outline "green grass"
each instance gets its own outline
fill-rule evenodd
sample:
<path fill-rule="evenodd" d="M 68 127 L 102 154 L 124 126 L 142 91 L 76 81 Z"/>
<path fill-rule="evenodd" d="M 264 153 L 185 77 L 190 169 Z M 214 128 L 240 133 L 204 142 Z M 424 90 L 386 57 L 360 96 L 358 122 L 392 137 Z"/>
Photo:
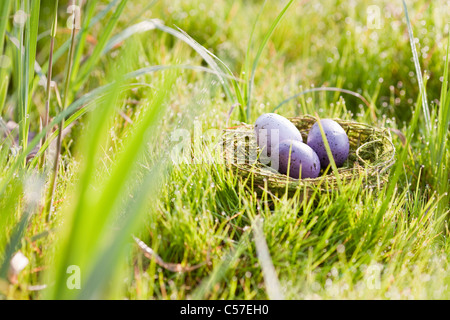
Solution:
<path fill-rule="evenodd" d="M 450 299 L 449 185 L 450 151 L 449 39 L 445 1 L 408 1 L 407 13 L 400 1 L 359 1 L 353 8 L 344 1 L 163 1 L 89 1 L 81 10 L 81 28 L 72 39 L 65 2 L 60 2 L 56 21 L 53 2 L 32 0 L 3 1 L 0 7 L 0 55 L 8 56 L 0 65 L 0 132 L 11 119 L 20 127 L 7 138 L 0 134 L 0 299 L 270 299 Z M 386 185 L 366 188 L 361 177 L 350 184 L 341 183 L 337 192 L 302 199 L 300 194 L 275 196 L 267 189 L 259 196 L 222 163 L 216 145 L 219 131 L 244 121 L 251 123 L 262 113 L 274 111 L 287 117 L 308 113 L 323 118 L 340 117 L 391 129 L 397 157 Z M 19 250 L 30 260 L 28 266 L 15 276 L 9 272 L 10 259 Z M 376 4 L 381 10 L 381 29 L 368 29 L 367 6 Z M 70 290 L 67 284 L 71 277 L 68 266 L 78 266 L 81 273 L 80 290 Z M 15 24 L 12 17 L 20 9 L 31 13 L 23 26 Z M 178 156 L 173 151 L 192 139 L 195 143 Z M 53 199 L 53 212 L 48 216 L 44 208 L 50 193 Z M 151 250 L 143 251 L 133 238 L 142 240 Z M 59 166 L 54 161 L 61 132 Z M 53 81 L 57 86 L 46 92 L 47 80 Z M 27 155 L 37 146 L 36 156 L 27 160 Z M 45 79 L 51 64 L 51 79 Z M 334 165 L 329 174 L 338 174 Z"/>

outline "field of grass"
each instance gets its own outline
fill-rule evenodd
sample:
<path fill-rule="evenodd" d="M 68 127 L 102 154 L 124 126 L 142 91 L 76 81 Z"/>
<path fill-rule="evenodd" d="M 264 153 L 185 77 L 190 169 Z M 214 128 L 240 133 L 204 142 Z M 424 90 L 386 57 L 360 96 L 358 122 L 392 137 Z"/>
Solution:
<path fill-rule="evenodd" d="M 448 83 L 450 1 L 387 1 L 293 0 L 247 1 L 159 0 L 151 1 L 103 0 L 77 1 L 1 0 L 0 13 L 0 299 L 450 299 L 450 193 L 450 95 Z M 305 114 L 352 120 L 389 129 L 397 154 L 386 183 L 368 188 L 361 177 L 331 193 L 316 193 L 305 200 L 299 193 L 275 195 L 267 188 L 257 194 L 237 173 L 222 163 L 215 146 L 223 129 L 245 123 L 252 124 L 261 114 L 274 111 L 288 118 Z M 333 91 L 314 90 L 321 87 L 338 88 Z"/>

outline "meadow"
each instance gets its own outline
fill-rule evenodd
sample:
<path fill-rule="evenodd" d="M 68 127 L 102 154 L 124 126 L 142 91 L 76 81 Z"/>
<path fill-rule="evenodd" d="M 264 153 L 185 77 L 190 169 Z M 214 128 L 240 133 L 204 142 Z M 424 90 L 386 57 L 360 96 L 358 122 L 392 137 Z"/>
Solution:
<path fill-rule="evenodd" d="M 450 229 L 450 180 L 449 1 L 395 1 L 285 0 L 281 1 L 125 0 L 59 1 L 41 0 L 1 0 L 0 5 L 0 299 L 450 299 Z M 316 193 L 306 199 L 300 193 L 275 195 L 267 188 L 258 193 L 230 167 L 221 162 L 215 147 L 222 130 L 245 123 L 252 124 L 262 113 L 275 112 L 289 118 L 304 115 L 352 120 L 389 130 L 397 154 L 385 183 L 368 189 L 361 178 L 340 186 L 338 192 Z"/>

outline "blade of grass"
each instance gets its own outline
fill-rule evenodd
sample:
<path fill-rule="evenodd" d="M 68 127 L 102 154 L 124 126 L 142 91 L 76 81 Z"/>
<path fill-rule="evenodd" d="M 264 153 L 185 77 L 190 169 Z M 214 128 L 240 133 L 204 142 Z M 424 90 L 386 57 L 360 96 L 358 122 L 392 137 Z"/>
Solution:
<path fill-rule="evenodd" d="M 120 278 L 112 276 L 116 268 L 121 265 L 122 257 L 126 254 L 125 250 L 131 235 L 138 227 L 143 214 L 147 213 L 146 209 L 150 201 L 158 192 L 158 188 L 163 180 L 166 169 L 164 168 L 170 162 L 166 161 L 165 162 L 154 165 L 133 193 L 134 201 L 129 201 L 130 203 L 124 216 L 120 223 L 121 227 L 115 232 L 104 236 L 107 240 L 107 244 L 98 258 L 94 260 L 92 270 L 87 277 L 86 285 L 83 287 L 77 298 L 82 299 L 92 299 L 101 295 L 107 295 L 104 291 L 107 284 L 109 287 L 121 284 Z M 105 268 L 105 265 L 115 267 Z"/>
<path fill-rule="evenodd" d="M 245 102 L 244 98 L 242 94 L 242 91 L 238 83 L 243 80 L 235 77 L 233 73 L 229 67 L 219 58 L 207 49 L 203 47 L 206 51 L 207 55 L 208 54 L 220 63 L 228 74 L 227 78 L 231 81 L 236 97 L 235 101 L 231 95 L 231 90 L 228 85 L 229 84 L 224 82 L 223 86 L 228 99 L 232 101 L 232 102 L 236 101 L 239 106 L 240 112 L 240 120 L 245 122 L 245 109 L 244 111 Z M 233 105 L 237 105 L 234 102 Z"/>
<path fill-rule="evenodd" d="M 407 133 L 405 145 L 404 144 L 403 149 L 394 166 L 394 170 L 392 170 L 388 180 L 388 183 L 384 193 L 384 199 L 376 216 L 381 219 L 383 215 L 386 211 L 390 201 L 392 200 L 392 196 L 394 192 L 397 182 L 400 177 L 402 173 L 403 167 L 415 130 L 417 126 L 420 113 L 420 108 L 422 104 L 422 96 L 419 94 L 412 120 Z"/>
<path fill-rule="evenodd" d="M 123 197 L 128 194 L 125 189 L 129 183 L 135 181 L 134 174 L 137 162 L 146 148 L 146 140 L 155 122 L 161 115 L 164 109 L 163 104 L 175 80 L 174 75 L 165 75 L 163 85 L 157 90 L 151 105 L 143 110 L 140 119 L 136 124 L 133 130 L 133 134 L 128 136 L 124 144 L 124 149 L 119 153 L 118 158 L 114 163 L 100 190 L 93 194 L 91 190 L 94 182 L 95 161 L 91 158 L 101 150 L 102 140 L 101 136 L 107 136 L 109 128 L 105 124 L 104 120 L 98 120 L 100 114 L 91 118 L 95 122 L 99 121 L 100 125 L 93 124 L 96 128 L 88 147 L 89 149 L 84 171 L 80 180 L 79 194 L 75 200 L 72 213 L 73 221 L 69 227 L 67 246 L 61 254 L 61 261 L 59 265 L 55 288 L 54 297 L 62 298 L 66 297 L 70 298 L 74 295 L 73 291 L 67 290 L 65 283 L 67 266 L 74 263 L 78 265 L 84 270 L 92 270 L 90 266 L 93 259 L 98 256 L 105 237 L 109 238 L 109 230 L 108 223 L 114 215 L 117 206 Z M 96 288 L 95 284 L 89 284 L 88 288 Z M 109 106 L 110 111 L 105 112 L 110 113 L 115 110 Z M 97 110 L 103 115 L 106 110 Z M 85 294 L 89 294 L 93 292 L 88 290 Z M 93 216 L 91 212 L 99 213 Z"/>
<path fill-rule="evenodd" d="M 30 196 L 31 193 L 39 192 L 42 188 L 42 184 L 39 182 L 27 180 L 28 187 L 25 187 L 25 190 L 20 190 L 18 193 L 15 189 L 13 192 L 19 197 L 18 202 L 14 204 L 12 212 L 17 213 L 17 211 L 21 213 L 19 221 L 13 227 L 7 243 L 1 257 L 2 261 L 0 267 L 0 278 L 6 278 L 9 268 L 11 259 L 16 251 L 21 248 L 23 238 L 30 221 L 32 214 L 34 213 L 39 201 L 37 197 Z M 27 177 L 21 174 L 18 184 L 23 185 L 24 178 L 30 179 L 31 177 Z M 4 213 L 8 216 L 8 211 Z M 25 197 L 23 197 L 23 192 L 25 193 Z M 8 226 L 2 225 L 3 228 Z M 15 200 L 15 197 L 11 198 Z M 13 218 L 16 215 L 12 215 Z"/>
<path fill-rule="evenodd" d="M 141 29 L 145 31 L 145 29 L 151 30 L 155 28 L 171 35 L 184 42 L 199 54 L 209 66 L 213 70 L 214 70 L 220 82 L 224 89 L 227 100 L 234 101 L 233 97 L 231 93 L 231 88 L 227 80 L 230 79 L 235 90 L 238 102 L 242 101 L 242 98 L 237 81 L 230 69 L 217 57 L 204 47 L 197 42 L 185 32 L 181 29 L 176 30 L 164 25 L 159 19 L 152 19 L 139 23 Z M 219 61 L 225 68 L 229 76 L 224 78 L 222 69 L 216 64 L 215 59 Z M 133 29 L 133 32 L 140 32 L 139 28 Z"/>
<path fill-rule="evenodd" d="M 151 20 L 147 21 L 143 21 L 128 27 L 119 33 L 113 36 L 108 42 L 103 49 L 102 54 L 103 56 L 107 53 L 117 45 L 130 37 L 135 34 L 145 32 L 150 30 L 154 30 L 156 28 L 156 24 Z"/>
<path fill-rule="evenodd" d="M 18 121 L 19 127 L 19 143 L 22 147 L 23 150 L 25 150 L 27 146 L 26 137 L 27 139 L 28 131 L 26 128 L 26 121 L 27 107 L 26 103 L 28 99 L 27 96 L 27 85 L 25 81 L 25 70 L 26 64 L 25 64 L 24 41 L 24 23 L 20 23 L 16 30 L 18 42 L 19 40 L 15 56 L 15 67 L 14 69 L 16 73 L 15 80 L 16 78 L 17 98 Z M 15 6 L 16 13 L 21 10 L 27 14 L 25 10 L 23 1 L 16 1 Z M 22 164 L 24 167 L 25 163 L 25 159 Z"/>
<path fill-rule="evenodd" d="M 438 137 L 438 141 L 437 145 L 439 150 L 437 154 L 437 167 L 440 168 L 443 160 L 446 147 L 445 139 L 448 134 L 448 128 L 450 120 L 450 101 L 449 96 L 447 93 L 448 89 L 449 91 L 448 84 L 449 54 L 450 44 L 450 35 L 449 35 L 447 44 L 446 57 L 444 68 L 443 82 L 442 83 L 441 90 L 440 105 L 438 119 L 438 131 L 437 133 Z"/>
<path fill-rule="evenodd" d="M 5 34 L 7 25 L 9 18 L 9 13 L 11 6 L 12 0 L 4 0 L 0 2 L 0 56 L 3 55 L 5 41 Z"/>
<path fill-rule="evenodd" d="M 36 60 L 35 59 L 34 66 L 34 73 L 38 75 L 40 79 L 35 79 L 33 83 L 33 88 L 32 86 L 31 92 L 34 92 L 35 88 L 36 88 L 39 81 L 35 81 L 37 80 L 41 80 L 44 84 L 47 80 L 46 77 L 42 71 L 42 68 Z M 20 41 L 10 33 L 6 30 L 6 35 L 8 36 L 8 40 L 19 50 L 20 50 Z M 22 56 L 24 56 L 24 52 L 21 52 Z"/>
<path fill-rule="evenodd" d="M 273 113 L 277 110 L 282 106 L 288 102 L 298 97 L 308 93 L 322 91 L 330 91 L 346 93 L 358 98 L 370 109 L 372 109 L 371 104 L 363 96 L 356 92 L 349 90 L 340 88 L 332 87 L 321 87 L 317 88 L 314 88 L 306 90 L 303 91 L 288 98 L 284 100 L 275 107 L 272 111 Z"/>
<path fill-rule="evenodd" d="M 256 28 L 257 24 L 265 6 L 267 1 L 265 0 L 262 5 L 254 21 L 250 35 L 248 44 L 245 58 L 242 71 L 245 72 L 243 88 L 244 95 L 243 99 L 244 103 L 242 103 L 240 109 L 241 113 L 240 117 L 242 122 L 247 122 L 245 108 L 245 101 L 247 101 L 248 97 L 247 98 L 250 73 L 250 61 L 251 61 L 250 57 L 253 41 L 254 32 Z"/>
<path fill-rule="evenodd" d="M 130 37 L 131 35 L 155 29 L 158 29 L 175 37 L 189 45 L 193 49 L 195 50 L 216 73 L 224 89 L 226 96 L 230 101 L 234 101 L 233 97 L 231 93 L 231 87 L 227 80 L 230 80 L 236 95 L 236 100 L 243 109 L 244 103 L 241 91 L 238 84 L 239 79 L 236 79 L 227 65 L 211 52 L 197 42 L 185 32 L 181 29 L 176 30 L 164 25 L 159 19 L 153 19 L 151 20 L 146 20 L 131 26 L 126 29 L 112 38 L 105 47 L 103 54 L 105 54 L 119 43 Z M 215 61 L 216 59 L 225 69 L 225 73 L 229 75 L 224 77 L 224 73 Z"/>
<path fill-rule="evenodd" d="M 19 24 L 18 32 L 19 48 L 16 52 L 16 64 L 18 96 L 18 107 L 19 139 L 22 150 L 27 150 L 29 126 L 30 121 L 29 117 L 31 98 L 31 83 L 34 76 L 34 71 L 36 52 L 37 38 L 39 18 L 39 11 L 40 5 L 39 0 L 27 0 L 20 3 L 16 2 L 16 9 L 20 7 L 23 11 L 25 21 Z M 27 165 L 24 160 L 23 166 Z"/>
<path fill-rule="evenodd" d="M 224 278 L 226 273 L 243 253 L 248 245 L 248 239 L 250 235 L 251 228 L 248 228 L 241 236 L 239 241 L 236 246 L 227 252 L 221 260 L 221 261 L 211 272 L 208 277 L 203 280 L 194 290 L 190 298 L 190 299 L 195 300 L 202 300 L 207 298 L 207 296 L 211 291 L 215 284 Z"/>
<path fill-rule="evenodd" d="M 118 21 L 126 5 L 128 0 L 121 0 L 107 24 L 102 30 L 102 32 L 94 49 L 93 52 L 87 60 L 80 69 L 80 74 L 75 82 L 73 86 L 73 91 L 77 92 L 87 79 L 95 65 L 97 64 L 100 59 L 102 55 L 103 50 L 107 44 L 108 39 L 111 37 L 112 32 Z"/>
<path fill-rule="evenodd" d="M 0 177 L 0 197 L 4 193 L 9 183 L 26 157 L 45 135 L 48 132 L 56 125 L 68 117 L 72 116 L 68 121 L 72 122 L 79 118 L 84 112 L 83 110 L 95 102 L 98 98 L 103 96 L 115 86 L 115 82 L 99 87 L 84 95 L 72 103 L 54 117 L 47 127 L 45 127 L 39 132 L 35 136 L 30 142 L 26 150 L 20 153 L 18 157 L 9 167 L 7 172 L 4 176 Z M 124 78 L 129 79 L 160 70 L 175 68 L 182 68 L 207 72 L 213 74 L 217 74 L 218 71 L 198 66 L 185 66 L 156 66 L 144 68 L 127 74 Z M 136 84 L 124 88 L 130 88 L 138 86 L 148 85 L 146 84 Z M 32 161 L 29 168 L 34 168 L 36 164 L 36 161 Z M 75 114 L 79 108 L 83 108 L 79 111 L 79 116 Z M 53 140 L 57 136 L 53 135 L 49 140 Z M 223 77 L 227 77 L 229 75 L 222 75 Z M 48 140 L 46 144 L 48 145 Z"/>
<path fill-rule="evenodd" d="M 106 16 L 115 6 L 118 2 L 120 0 L 113 0 L 102 10 L 93 18 L 88 27 L 86 31 L 90 30 Z M 70 47 L 71 41 L 70 37 L 69 39 L 60 46 L 55 52 L 53 56 L 53 66 L 62 57 Z M 48 60 L 41 66 L 44 70 L 48 69 Z M 77 33 L 76 38 L 76 42 L 80 41 L 81 33 Z"/>
<path fill-rule="evenodd" d="M 221 68 L 217 64 L 211 57 L 215 57 L 211 52 L 201 45 L 190 36 L 186 32 L 179 28 L 178 27 L 178 31 L 168 27 L 161 24 L 157 24 L 156 27 L 161 30 L 174 36 L 181 40 L 187 44 L 197 52 L 205 61 L 209 65 L 211 69 L 215 70 L 218 77 L 224 89 L 226 95 L 229 100 L 233 101 L 231 90 L 228 82 L 225 78 L 221 76 L 222 72 Z M 230 74 L 232 77 L 233 75 L 231 72 Z"/>
<path fill-rule="evenodd" d="M 247 122 L 250 118 L 251 114 L 250 106 L 252 87 L 254 83 L 255 74 L 256 68 L 263 51 L 275 29 L 278 25 L 286 12 L 293 2 L 293 0 L 290 0 L 285 6 L 274 21 L 269 29 L 260 45 L 254 60 L 251 72 L 250 80 L 248 86 L 247 101 L 246 105 L 247 109 L 246 116 Z"/>
<path fill-rule="evenodd" d="M 7 25 L 9 20 L 9 14 L 11 6 L 12 0 L 5 0 L 0 3 L 0 59 L 3 59 L 5 49 L 6 37 L 5 39 Z M 7 88 L 9 84 L 9 76 L 7 72 L 6 68 L 2 67 L 0 69 L 0 117 L 2 114 L 4 105 L 6 98 L 7 92 Z"/>
<path fill-rule="evenodd" d="M 109 89 L 107 98 L 90 118 L 88 127 L 89 133 L 81 145 L 83 157 L 83 165 L 77 182 L 78 186 L 73 192 L 73 205 L 67 209 L 70 212 L 65 213 L 67 223 L 63 227 L 61 231 L 63 236 L 61 240 L 60 250 L 55 257 L 54 269 L 48 276 L 52 277 L 51 282 L 55 281 L 55 285 L 46 294 L 52 299 L 63 299 L 69 297 L 74 298 L 77 294 L 69 291 L 65 283 L 65 271 L 69 265 L 77 265 L 85 274 L 88 261 L 89 253 L 92 253 L 97 247 L 95 242 L 90 242 L 90 246 L 85 246 L 85 240 L 93 236 L 90 232 L 92 225 L 93 213 L 92 209 L 89 205 L 93 196 L 90 185 L 93 179 L 96 167 L 97 159 L 100 153 L 100 149 L 106 138 L 105 132 L 108 128 L 108 124 L 113 114 L 113 108 L 110 107 L 115 104 L 117 97 L 119 84 L 115 81 Z M 110 213 L 108 211 L 101 210 L 95 213 L 104 217 Z M 101 230 L 100 225 L 98 230 Z"/>
<path fill-rule="evenodd" d="M 0 79 L 2 79 L 0 86 L 0 116 L 2 115 L 6 100 L 7 95 L 7 91 L 9 83 L 9 77 L 4 68 L 0 70 Z"/>
<path fill-rule="evenodd" d="M 20 179 L 16 179 L 11 181 L 5 193 L 2 195 L 0 203 L 0 224 L 2 227 L 2 231 L 0 234 L 0 257 L 5 256 L 5 252 L 8 242 L 11 242 L 11 231 L 14 230 L 16 221 L 16 214 L 17 206 L 21 201 L 23 188 Z M 2 143 L 0 150 L 0 168 L 4 168 L 8 164 L 9 148 L 13 145 L 14 141 L 10 141 L 9 139 L 5 139 Z M 5 126 L 2 122 L 1 127 Z"/>
<path fill-rule="evenodd" d="M 13 230 L 12 234 L 5 248 L 4 254 L 2 256 L 2 261 L 0 267 L 0 278 L 6 279 L 8 274 L 9 266 L 11 259 L 16 251 L 20 248 L 20 244 L 23 237 L 26 229 L 28 225 L 29 219 L 31 215 L 29 211 L 22 214 L 22 216 L 19 222 L 15 226 Z"/>
<path fill-rule="evenodd" d="M 426 128 L 429 133 L 432 129 L 432 126 L 430 118 L 430 113 L 427 100 L 426 89 L 423 83 L 421 69 L 417 52 L 415 44 L 415 41 L 409 16 L 405 0 L 402 0 L 406 19 L 409 37 L 415 67 L 416 71 L 416 78 L 417 78 L 422 98 L 422 105 Z"/>
<path fill-rule="evenodd" d="M 144 14 L 158 2 L 160 0 L 150 0 L 147 5 L 134 16 L 129 22 L 130 25 L 135 24 L 141 17 Z"/>
<path fill-rule="evenodd" d="M 89 26 L 93 17 L 98 0 L 91 0 L 86 3 L 84 16 L 82 25 L 80 30 L 77 35 L 78 39 L 77 40 L 77 44 L 75 49 L 74 58 L 73 69 L 71 78 L 71 82 L 75 81 L 76 77 L 77 77 L 83 51 L 86 43 L 86 39 L 88 34 Z"/>
<path fill-rule="evenodd" d="M 444 67 L 444 71 L 443 82 L 441 88 L 441 92 L 440 105 L 438 117 L 437 140 L 436 146 L 437 148 L 437 157 L 436 166 L 438 172 L 436 182 L 438 186 L 439 193 L 445 197 L 439 203 L 439 212 L 444 212 L 446 206 L 449 202 L 450 195 L 449 194 L 449 179 L 448 175 L 450 164 L 450 157 L 445 153 L 448 153 L 448 146 L 450 138 L 448 129 L 450 122 L 450 91 L 448 87 L 448 78 L 450 43 L 450 34 L 447 41 L 446 59 Z"/>
<path fill-rule="evenodd" d="M 253 41 L 254 33 L 259 20 L 265 6 L 267 2 L 267 0 L 265 0 L 261 6 L 261 7 L 256 17 L 251 30 L 250 35 L 243 66 L 243 70 L 245 73 L 243 91 L 245 95 L 243 99 L 247 100 L 247 93 L 248 95 L 247 87 L 249 83 L 250 72 L 250 63 L 251 59 L 250 58 Z"/>
<path fill-rule="evenodd" d="M 447 47 L 444 68 L 443 80 L 441 88 L 440 102 L 441 106 L 445 103 L 447 97 L 448 83 L 449 59 L 450 39 L 450 35 L 449 33 L 447 40 Z"/>
<path fill-rule="evenodd" d="M 52 70 L 53 62 L 52 64 L 53 57 L 54 43 L 57 31 L 57 26 L 58 0 L 54 3 L 53 20 L 51 30 L 50 49 L 48 69 L 47 75 L 46 96 L 45 109 L 45 113 L 43 121 L 43 125 L 44 127 L 48 126 L 49 120 L 49 113 L 51 93 L 51 88 Z M 42 156 L 40 158 L 40 167 L 44 166 L 45 158 L 45 153 L 42 153 Z M 47 138 L 47 133 L 42 140 L 41 146 L 43 145 Z"/>
<path fill-rule="evenodd" d="M 92 91 L 84 95 L 74 102 L 67 109 L 71 111 L 68 118 L 64 122 L 64 129 L 79 119 L 93 108 L 97 100 L 102 98 L 107 91 L 111 88 L 112 84 L 107 84 Z M 133 79 L 143 75 L 165 70 L 172 69 L 189 70 L 208 73 L 216 75 L 216 71 L 205 67 L 185 65 L 171 65 L 167 66 L 155 66 L 143 68 L 129 73 L 125 75 L 125 79 Z M 29 164 L 29 168 L 34 168 L 37 163 L 37 158 L 43 155 L 49 145 L 59 134 L 59 129 L 56 129 L 46 141 L 42 145 L 35 157 Z M 148 85 L 144 83 L 136 83 L 125 87 L 122 89 L 126 90 L 130 88 L 135 88 Z M 233 78 L 226 74 L 221 74 L 224 78 Z M 75 106 L 77 110 L 74 109 Z"/>
<path fill-rule="evenodd" d="M 63 118 L 59 124 L 59 131 L 58 136 L 55 156 L 52 173 L 45 204 L 43 214 L 49 219 L 51 218 L 52 214 L 51 210 L 52 206 L 53 198 L 56 186 L 56 182 L 58 173 L 59 165 L 59 160 L 61 151 L 62 137 L 62 133 L 64 125 L 64 120 Z M 63 102 L 63 110 L 66 109 L 68 100 L 70 81 L 70 77 L 73 64 L 73 58 L 75 42 L 75 33 L 76 27 L 75 22 L 77 18 L 76 15 L 77 10 L 74 10 L 73 17 L 72 31 L 71 38 L 72 40 L 68 59 L 69 63 L 67 67 L 65 82 L 65 86 Z"/>
<path fill-rule="evenodd" d="M 26 38 L 27 47 L 25 51 L 26 55 L 26 60 L 28 64 L 27 69 L 26 67 L 27 72 L 28 82 L 27 80 L 29 96 L 27 103 L 29 106 L 31 102 L 32 90 L 32 81 L 34 77 L 35 63 L 36 59 L 37 41 L 39 23 L 40 5 L 40 0 L 31 0 L 30 7 L 30 17 L 29 22 L 27 25 L 27 40 Z"/>
<path fill-rule="evenodd" d="M 21 116 L 19 121 L 22 149 L 26 149 L 28 141 L 28 135 L 30 123 L 30 108 L 32 93 L 31 91 L 32 87 L 32 80 L 34 77 L 34 69 L 36 53 L 37 39 L 39 18 L 40 6 L 40 0 L 26 0 L 24 10 L 26 14 L 30 16 L 25 23 L 25 33 L 21 32 L 22 36 L 24 33 L 24 39 L 21 39 L 21 52 L 23 52 L 23 61 L 22 68 L 23 71 L 21 87 L 22 86 L 20 101 L 21 99 Z"/>

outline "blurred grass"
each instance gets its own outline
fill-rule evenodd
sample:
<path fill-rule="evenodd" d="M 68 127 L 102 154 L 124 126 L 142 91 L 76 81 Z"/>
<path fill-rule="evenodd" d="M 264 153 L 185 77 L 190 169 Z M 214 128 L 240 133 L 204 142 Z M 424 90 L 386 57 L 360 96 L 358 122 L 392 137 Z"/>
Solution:
<path fill-rule="evenodd" d="M 67 1 L 60 1 L 52 79 L 56 85 L 49 104 L 51 124 L 41 130 L 39 125 L 45 109 L 46 93 L 35 72 L 34 55 L 44 74 L 48 70 L 52 4 L 42 0 L 40 10 L 31 10 L 39 1 L 25 0 L 31 14 L 23 28 L 13 22 L 22 1 L 3 1 L 0 7 L 0 54 L 8 57 L 0 65 L 1 137 L 9 119 L 21 125 L 17 146 L 5 138 L 0 145 L 0 261 L 7 286 L 0 285 L 0 297 L 12 299 L 122 298 L 137 299 L 269 299 L 253 235 L 255 219 L 262 218 L 262 232 L 284 296 L 289 299 L 411 299 L 450 299 L 448 268 L 450 254 L 449 231 L 450 99 L 448 81 L 449 8 L 447 1 L 408 1 L 408 20 L 401 2 L 379 1 L 279 1 L 199 1 L 90 1 L 82 9 L 81 29 L 75 39 L 74 66 L 65 111 L 59 111 L 58 95 L 67 74 L 69 40 Z M 340 192 L 303 201 L 298 196 L 277 198 L 265 191 L 259 199 L 234 174 L 219 163 L 212 142 L 203 141 L 185 155 L 198 161 L 194 164 L 172 163 L 169 152 L 179 142 L 171 134 L 179 128 L 188 142 L 210 129 L 224 129 L 231 106 L 238 102 L 242 111 L 231 113 L 229 127 L 246 118 L 249 123 L 291 97 L 306 90 L 311 90 L 283 104 L 276 112 L 288 117 L 305 113 L 360 121 L 392 129 L 398 156 L 387 186 L 371 189 L 363 188 L 360 180 L 342 186 Z M 48 183 L 52 157 L 47 157 L 41 170 L 35 160 L 26 164 L 26 157 L 48 131 L 50 138 L 40 151 L 55 152 L 51 142 L 58 134 L 55 125 L 64 118 L 69 129 L 62 141 L 61 164 L 57 173 L 54 216 L 47 222 L 41 208 Z M 146 257 L 132 241 L 133 232 L 166 262 L 189 266 L 203 263 L 202 267 L 189 272 L 174 273 Z M 19 249 L 31 262 L 15 279 L 6 275 L 10 258 Z M 68 290 L 68 266 L 77 264 L 81 271 L 81 290 Z M 380 9 L 380 29 L 369 27 L 369 9 Z M 355 96 L 314 90 L 322 86 L 352 90 Z M 162 23 L 155 29 L 149 27 L 149 19 L 160 19 Z M 28 142 L 28 125 L 36 137 Z M 358 98 L 357 93 L 368 99 L 369 107 Z M 19 49 L 12 43 L 12 34 L 19 42 Z M 408 21 L 414 36 L 409 40 Z M 423 110 L 422 103 L 429 109 L 429 118 Z"/>

